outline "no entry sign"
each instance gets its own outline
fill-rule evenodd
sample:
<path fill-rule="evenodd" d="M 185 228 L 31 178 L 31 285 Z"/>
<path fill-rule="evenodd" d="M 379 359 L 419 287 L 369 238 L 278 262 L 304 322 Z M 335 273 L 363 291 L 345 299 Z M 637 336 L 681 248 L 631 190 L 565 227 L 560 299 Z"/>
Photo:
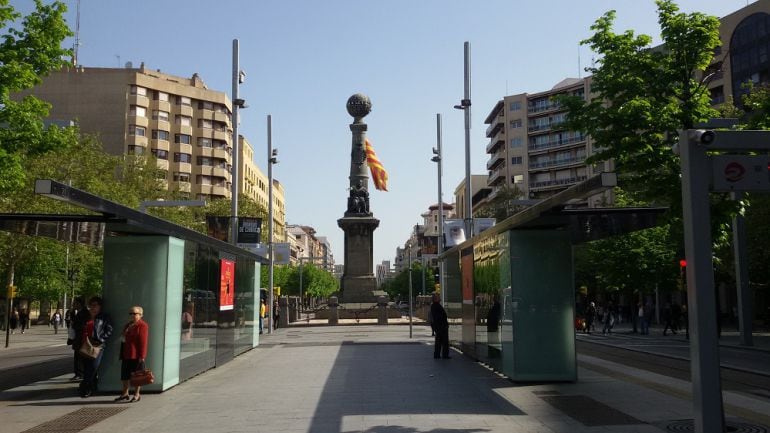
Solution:
<path fill-rule="evenodd" d="M 739 155 L 717 155 L 711 157 L 712 163 L 712 190 L 718 192 L 729 192 L 733 191 L 740 192 L 747 191 L 770 191 L 770 156 L 764 155 L 757 156 Z"/>

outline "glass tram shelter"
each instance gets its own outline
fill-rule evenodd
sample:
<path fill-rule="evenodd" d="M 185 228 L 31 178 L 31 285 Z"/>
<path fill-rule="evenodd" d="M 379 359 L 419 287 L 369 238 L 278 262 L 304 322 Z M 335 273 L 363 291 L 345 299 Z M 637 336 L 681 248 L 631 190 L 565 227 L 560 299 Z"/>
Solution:
<path fill-rule="evenodd" d="M 450 323 L 450 343 L 469 355 L 504 373 L 513 380 L 522 382 L 577 381 L 575 337 L 575 292 L 572 245 L 655 226 L 658 215 L 666 209 L 659 208 L 567 208 L 570 203 L 612 188 L 616 185 L 615 173 L 602 173 L 540 202 L 514 215 L 461 244 L 446 251 L 440 257 L 445 269 L 445 305 Z"/>
<path fill-rule="evenodd" d="M 101 369 L 100 390 L 120 390 L 120 362 L 118 358 L 122 326 L 128 321 L 127 314 L 131 306 L 138 305 L 144 308 L 144 319 L 150 326 L 147 366 L 156 374 L 156 381 L 148 390 L 163 391 L 208 369 L 222 366 L 238 355 L 258 345 L 259 284 L 260 265 L 267 262 L 263 257 L 159 218 L 151 216 L 52 180 L 37 180 L 35 187 L 36 193 L 92 211 L 91 215 L 0 214 L 0 229 L 36 236 L 45 236 L 103 247 L 104 260 L 103 295 L 105 312 L 111 316 L 115 330 L 105 350 Z"/>

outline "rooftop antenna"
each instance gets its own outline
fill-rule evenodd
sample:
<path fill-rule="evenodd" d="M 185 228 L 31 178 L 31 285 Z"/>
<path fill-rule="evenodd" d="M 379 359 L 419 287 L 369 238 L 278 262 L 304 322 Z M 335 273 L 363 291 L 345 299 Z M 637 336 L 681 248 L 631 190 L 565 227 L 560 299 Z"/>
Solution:
<path fill-rule="evenodd" d="M 77 0 L 76 7 L 76 19 L 75 34 L 75 38 L 73 50 L 73 55 L 72 60 L 73 66 L 78 66 L 78 52 L 80 44 L 79 29 L 80 31 L 80 4 L 81 4 L 80 0 Z"/>

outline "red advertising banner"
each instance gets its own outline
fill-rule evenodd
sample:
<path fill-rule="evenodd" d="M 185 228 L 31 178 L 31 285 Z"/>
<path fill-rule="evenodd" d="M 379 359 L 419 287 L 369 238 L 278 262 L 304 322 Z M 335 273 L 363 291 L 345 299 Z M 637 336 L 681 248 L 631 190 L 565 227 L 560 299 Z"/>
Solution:
<path fill-rule="evenodd" d="M 227 259 L 220 259 L 221 266 L 220 279 L 220 311 L 227 310 L 232 310 L 234 307 L 235 283 L 235 262 Z"/>
<path fill-rule="evenodd" d="M 462 292 L 462 297 L 463 301 L 473 301 L 474 277 L 473 265 L 474 267 L 473 251 L 472 247 L 461 251 L 461 270 Z"/>

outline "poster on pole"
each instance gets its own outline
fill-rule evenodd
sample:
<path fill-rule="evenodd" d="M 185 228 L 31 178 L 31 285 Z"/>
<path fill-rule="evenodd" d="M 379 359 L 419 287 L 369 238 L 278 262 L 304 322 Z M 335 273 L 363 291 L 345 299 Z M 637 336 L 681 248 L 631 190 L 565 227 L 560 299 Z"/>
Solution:
<path fill-rule="evenodd" d="M 244 244 L 247 245 L 255 245 L 261 243 L 261 234 L 262 220 L 261 218 L 245 217 L 239 217 L 238 222 L 238 245 Z"/>
<path fill-rule="evenodd" d="M 290 243 L 275 243 L 273 245 L 273 249 L 274 265 L 285 265 L 289 264 L 290 254 Z"/>
<path fill-rule="evenodd" d="M 446 239 L 445 244 L 445 248 L 451 248 L 462 243 L 466 240 L 465 234 L 464 221 L 461 219 L 446 219 L 444 222 L 444 231 Z"/>
<path fill-rule="evenodd" d="M 496 224 L 496 218 L 473 218 L 473 226 L 474 236 L 479 234 L 488 229 L 492 227 Z"/>
<path fill-rule="evenodd" d="M 227 259 L 220 259 L 220 311 L 233 310 L 234 306 L 235 284 L 235 262 Z"/>
<path fill-rule="evenodd" d="M 229 234 L 230 221 L 230 217 L 226 216 L 206 216 L 207 232 L 208 236 L 212 237 L 221 241 L 228 242 Z"/>

